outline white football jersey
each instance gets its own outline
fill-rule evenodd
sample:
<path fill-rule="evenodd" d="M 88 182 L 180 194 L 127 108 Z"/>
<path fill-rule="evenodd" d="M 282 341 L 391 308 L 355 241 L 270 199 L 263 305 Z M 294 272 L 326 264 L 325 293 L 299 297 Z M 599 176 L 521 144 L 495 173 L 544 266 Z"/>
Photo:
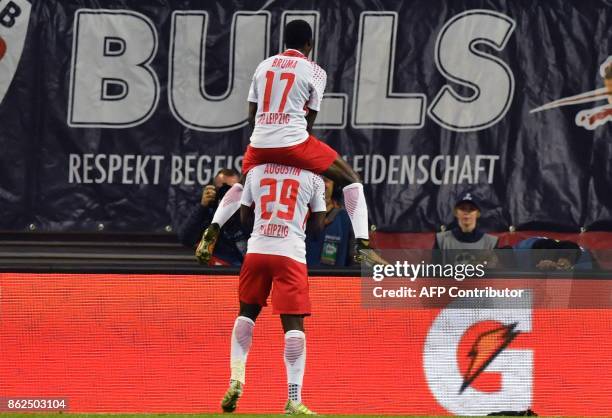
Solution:
<path fill-rule="evenodd" d="M 257 110 L 254 130 L 250 139 L 251 146 L 259 148 L 284 147 L 300 144 L 308 138 L 307 125 L 305 117 L 307 113 L 306 107 L 319 112 L 325 88 L 327 75 L 325 71 L 315 63 L 309 60 L 297 50 L 289 49 L 283 53 L 268 58 L 259 64 L 254 74 L 248 97 L 249 102 L 257 103 Z"/>
<path fill-rule="evenodd" d="M 326 212 L 325 193 L 325 186 L 322 177 L 307 170 L 276 164 L 269 163 L 257 166 L 250 170 L 247 175 L 240 204 L 250 207 L 254 202 L 255 208 L 254 228 L 248 242 L 247 253 L 270 254 L 288 257 L 305 264 L 305 226 L 309 208 L 311 212 Z"/>

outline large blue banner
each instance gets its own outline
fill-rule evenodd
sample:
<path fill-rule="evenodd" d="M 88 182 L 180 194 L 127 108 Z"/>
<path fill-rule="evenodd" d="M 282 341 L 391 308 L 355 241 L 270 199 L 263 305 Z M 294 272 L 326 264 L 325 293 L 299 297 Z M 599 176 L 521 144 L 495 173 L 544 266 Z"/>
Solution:
<path fill-rule="evenodd" d="M 107 232 L 161 232 L 178 223 L 221 167 L 240 168 L 241 156 L 249 140 L 246 97 L 254 68 L 262 59 L 281 50 L 283 25 L 292 18 L 306 19 L 315 30 L 315 46 L 312 57 L 329 74 L 326 93 L 314 133 L 344 156 L 364 180 L 372 221 L 383 231 L 430 231 L 451 220 L 454 198 L 469 189 L 483 202 L 483 226 L 503 230 L 510 226 L 572 230 L 609 228 L 612 223 L 612 135 L 612 60 L 612 4 L 609 0 L 569 1 L 444 1 L 440 0 L 384 1 L 196 1 L 132 2 L 104 0 L 0 0 L 0 230 L 95 231 L 101 223 Z"/>

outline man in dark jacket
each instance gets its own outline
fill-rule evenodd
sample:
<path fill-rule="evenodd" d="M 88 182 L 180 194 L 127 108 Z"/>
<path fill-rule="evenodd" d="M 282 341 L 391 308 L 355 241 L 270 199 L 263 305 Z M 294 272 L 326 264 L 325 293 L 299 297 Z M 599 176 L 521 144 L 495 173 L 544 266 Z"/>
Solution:
<path fill-rule="evenodd" d="M 221 169 L 214 178 L 213 184 L 205 186 L 200 202 L 178 228 L 178 235 L 182 244 L 189 247 L 195 248 L 199 242 L 203 232 L 210 224 L 219 201 L 231 186 L 239 181 L 239 174 L 233 169 Z M 241 265 L 246 250 L 246 246 L 249 235 L 244 232 L 240 223 L 239 212 L 237 212 L 224 227 L 219 238 L 211 265 L 230 265 L 237 266 Z"/>

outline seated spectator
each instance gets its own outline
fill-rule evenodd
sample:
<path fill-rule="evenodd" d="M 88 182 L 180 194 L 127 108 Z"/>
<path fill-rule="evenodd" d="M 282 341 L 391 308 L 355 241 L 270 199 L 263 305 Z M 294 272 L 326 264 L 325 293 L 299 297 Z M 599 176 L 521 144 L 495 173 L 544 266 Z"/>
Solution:
<path fill-rule="evenodd" d="M 497 247 L 498 238 L 483 232 L 477 227 L 477 221 L 481 214 L 480 206 L 472 193 L 466 193 L 455 203 L 454 210 L 455 221 L 450 229 L 436 234 L 433 249 L 441 252 L 434 251 L 433 260 L 438 263 L 465 264 L 486 264 L 491 268 L 495 268 L 498 264 L 498 257 L 491 251 Z"/>
<path fill-rule="evenodd" d="M 306 244 L 306 258 L 308 266 L 349 266 L 352 262 L 352 258 L 350 252 L 352 237 L 352 229 L 349 216 L 344 208 L 340 204 L 341 192 L 334 187 L 334 183 L 331 179 L 324 178 L 325 184 L 325 197 L 327 208 L 324 231 L 315 236 L 307 235 Z"/>
<path fill-rule="evenodd" d="M 492 235 L 485 233 L 478 228 L 477 223 L 478 219 L 481 215 L 481 207 L 471 193 L 465 193 L 456 203 L 454 209 L 454 215 L 456 219 L 456 226 L 449 230 L 437 233 L 435 239 L 433 250 L 491 250 L 497 247 L 498 238 Z"/>
<path fill-rule="evenodd" d="M 195 248 L 199 242 L 204 231 L 210 224 L 219 201 L 232 185 L 239 181 L 239 174 L 233 169 L 221 169 L 214 178 L 213 183 L 204 187 L 201 199 L 178 229 L 178 235 L 181 243 L 186 246 Z M 243 260 L 249 235 L 243 232 L 238 211 L 223 228 L 215 249 L 215 256 L 211 261 L 210 265 L 227 265 L 240 266 Z"/>
<path fill-rule="evenodd" d="M 581 247 L 576 243 L 571 241 L 560 241 L 544 237 L 531 237 L 517 243 L 514 247 L 518 264 L 524 268 L 542 270 L 540 271 L 567 270 L 588 270 L 595 267 L 595 263 L 588 250 Z"/>

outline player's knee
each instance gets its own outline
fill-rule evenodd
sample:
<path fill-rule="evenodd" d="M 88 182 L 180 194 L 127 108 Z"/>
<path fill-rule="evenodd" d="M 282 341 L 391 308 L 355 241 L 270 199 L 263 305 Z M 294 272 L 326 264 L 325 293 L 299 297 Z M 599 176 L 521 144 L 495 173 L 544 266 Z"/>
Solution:
<path fill-rule="evenodd" d="M 291 330 L 298 330 L 304 332 L 304 315 L 297 315 L 281 314 L 281 320 L 283 327 L 285 333 Z"/>
<path fill-rule="evenodd" d="M 359 176 L 351 170 L 347 172 L 343 173 L 342 180 L 339 184 L 340 187 L 344 187 L 355 183 L 361 183 L 361 180 Z"/>
<path fill-rule="evenodd" d="M 339 173 L 343 180 L 346 185 L 354 183 L 360 183 L 361 181 L 359 176 L 346 161 L 340 158 L 339 159 L 338 163 Z"/>
<path fill-rule="evenodd" d="M 260 305 L 242 303 L 241 301 L 240 306 L 240 308 L 239 315 L 242 316 L 246 317 L 254 321 L 256 320 L 262 308 Z"/>
<path fill-rule="evenodd" d="M 351 170 L 348 174 L 347 176 L 347 180 L 349 184 L 356 183 L 361 183 L 361 180 L 359 176 L 355 172 Z"/>
<path fill-rule="evenodd" d="M 358 174 L 354 172 L 350 166 L 339 157 L 334 163 L 323 175 L 329 178 L 335 182 L 339 187 L 344 187 L 350 184 L 357 183 L 361 183 L 361 180 Z"/>

